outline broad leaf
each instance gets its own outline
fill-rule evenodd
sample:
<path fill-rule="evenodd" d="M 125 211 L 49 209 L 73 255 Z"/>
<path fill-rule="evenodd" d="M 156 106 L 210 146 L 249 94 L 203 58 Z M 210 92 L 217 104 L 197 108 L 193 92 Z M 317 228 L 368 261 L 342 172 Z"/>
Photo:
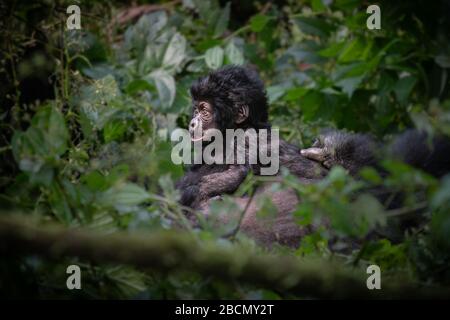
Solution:
<path fill-rule="evenodd" d="M 215 47 L 208 49 L 205 54 L 205 60 L 206 64 L 209 68 L 214 70 L 222 66 L 224 57 L 224 51 L 221 47 L 217 46 L 216 45 Z"/>

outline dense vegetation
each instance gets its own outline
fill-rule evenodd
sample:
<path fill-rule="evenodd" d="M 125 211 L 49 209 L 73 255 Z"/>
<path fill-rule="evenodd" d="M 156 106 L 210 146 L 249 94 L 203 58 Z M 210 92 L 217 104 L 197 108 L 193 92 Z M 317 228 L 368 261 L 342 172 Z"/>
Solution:
<path fill-rule="evenodd" d="M 318 288 L 334 280 L 336 295 L 353 285 L 329 266 L 337 264 L 351 274 L 363 275 L 367 264 L 374 263 L 382 267 L 382 282 L 389 278 L 422 287 L 450 286 L 450 174 L 439 180 L 395 161 L 383 163 L 390 175 L 382 180 L 374 169 L 365 168 L 362 180 L 355 181 L 338 166 L 320 183 L 302 187 L 289 174 L 278 188 L 293 187 L 303 200 L 294 213 L 300 224 L 309 224 L 324 216 L 331 220 L 331 230 L 320 229 L 301 240 L 298 250 L 276 246 L 270 250 L 261 248 L 239 232 L 233 237 L 223 237 L 236 227 L 234 223 L 217 228 L 206 222 L 201 230 L 189 227 L 178 204 L 173 182 L 183 174 L 183 167 L 170 162 L 170 134 L 175 127 L 186 127 L 191 106 L 188 89 L 193 79 L 225 64 L 255 64 L 265 81 L 271 106 L 270 118 L 285 139 L 300 146 L 309 146 L 324 126 L 371 133 L 383 141 L 412 126 L 450 136 L 449 70 L 450 66 L 450 8 L 446 1 L 381 2 L 382 30 L 367 30 L 367 2 L 350 0 L 261 2 L 185 0 L 134 7 L 112 2 L 98 3 L 80 2 L 82 30 L 66 30 L 68 1 L 16 1 L 1 5 L 1 102 L 0 243 L 13 230 L 28 226 L 27 221 L 50 233 L 34 240 L 36 252 L 45 252 L 47 239 L 69 243 L 45 226 L 54 224 L 89 233 L 93 238 L 73 238 L 79 249 L 54 251 L 49 257 L 22 253 L 13 246 L 0 246 L 5 255 L 0 262 L 0 291 L 10 297 L 161 298 L 271 298 L 331 296 Z M 403 208 L 390 211 L 364 190 L 381 184 L 406 195 Z M 303 283 L 290 290 L 289 277 L 280 286 L 273 285 L 288 272 L 306 272 L 293 268 L 293 263 L 314 263 L 304 276 L 317 281 Z M 82 266 L 83 290 L 66 290 L 66 268 L 70 263 Z M 404 234 L 396 226 L 401 219 L 415 217 L 419 208 L 426 222 Z M 134 245 L 153 240 L 146 248 L 154 254 L 147 259 L 127 258 L 121 243 L 130 244 L 130 252 L 141 253 Z M 153 235 L 140 241 L 111 238 L 111 248 L 102 239 L 107 235 L 118 233 Z M 363 240 L 371 229 L 384 225 L 389 239 Z M 238 209 L 227 198 L 213 207 L 214 216 Z M 358 239 L 362 246 L 350 251 L 347 241 L 327 243 L 333 237 Z M 249 178 L 237 193 L 248 192 L 259 181 Z M 263 201 L 261 216 L 274 214 L 270 201 Z M 263 273 L 256 263 L 241 272 L 250 257 L 267 269 Z M 215 263 L 230 264 L 230 270 L 217 271 Z M 181 272 L 168 262 L 172 258 L 176 260 Z M 111 256 L 116 248 L 120 254 L 115 262 Z M 180 228 L 186 232 L 186 238 L 179 239 Z M 192 256 L 188 254 L 187 240 L 192 245 Z M 90 250 L 82 240 L 92 239 Z M 269 253 L 284 256 L 269 259 Z M 16 218 L 23 222 L 7 225 Z M 357 289 L 345 295 L 358 295 Z"/>

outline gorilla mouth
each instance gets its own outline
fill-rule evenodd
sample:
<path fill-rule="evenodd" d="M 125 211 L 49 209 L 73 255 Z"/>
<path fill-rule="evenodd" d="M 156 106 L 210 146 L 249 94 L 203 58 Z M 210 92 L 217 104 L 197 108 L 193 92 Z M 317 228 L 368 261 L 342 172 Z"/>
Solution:
<path fill-rule="evenodd" d="M 200 141 L 206 139 L 210 138 L 214 130 L 208 129 L 203 131 L 202 130 L 190 132 L 190 137 L 192 142 Z"/>
<path fill-rule="evenodd" d="M 204 136 L 202 134 L 202 136 L 198 138 L 193 138 L 195 137 L 191 136 L 191 141 L 194 142 L 198 141 L 203 140 Z"/>
<path fill-rule="evenodd" d="M 192 142 L 194 142 L 198 141 L 203 140 L 205 136 L 205 132 L 201 131 L 203 130 L 195 129 L 197 130 L 189 130 L 190 138 Z"/>

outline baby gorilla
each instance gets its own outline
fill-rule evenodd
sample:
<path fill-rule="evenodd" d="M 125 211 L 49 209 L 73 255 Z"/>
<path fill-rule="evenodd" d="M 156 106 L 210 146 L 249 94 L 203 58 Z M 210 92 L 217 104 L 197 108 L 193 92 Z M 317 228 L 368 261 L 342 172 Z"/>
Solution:
<path fill-rule="evenodd" d="M 211 131 L 215 129 L 220 131 L 225 138 L 227 129 L 240 129 L 244 130 L 253 129 L 257 136 L 261 130 L 268 130 L 268 143 L 258 139 L 257 146 L 257 155 L 261 149 L 270 150 L 271 137 L 270 132 L 271 127 L 268 121 L 268 104 L 264 84 L 255 71 L 251 69 L 237 66 L 228 66 L 213 72 L 195 82 L 190 89 L 193 102 L 192 117 L 189 126 L 192 141 L 202 141 L 203 148 L 208 145 Z M 245 161 L 242 165 L 236 162 L 229 164 L 203 164 L 193 165 L 182 179 L 177 183 L 177 187 L 181 192 L 181 204 L 194 208 L 199 208 L 204 201 L 216 196 L 234 193 L 251 170 L 256 175 L 260 175 L 262 168 L 268 166 L 262 164 L 259 158 L 254 163 L 250 162 L 248 142 L 244 150 L 233 149 L 236 160 L 238 151 L 245 151 Z M 299 148 L 279 139 L 279 165 L 287 168 L 294 174 L 306 182 L 322 178 L 326 175 L 328 170 L 317 161 L 309 159 L 301 154 Z M 224 140 L 224 151 L 228 142 Z"/>

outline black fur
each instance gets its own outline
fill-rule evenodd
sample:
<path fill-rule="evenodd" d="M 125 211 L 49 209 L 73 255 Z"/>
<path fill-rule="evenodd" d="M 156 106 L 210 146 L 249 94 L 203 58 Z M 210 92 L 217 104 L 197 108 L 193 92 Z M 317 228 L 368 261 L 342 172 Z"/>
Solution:
<path fill-rule="evenodd" d="M 239 127 L 246 128 L 253 128 L 257 129 L 269 127 L 268 120 L 268 104 L 264 85 L 257 72 L 251 69 L 235 66 L 227 66 L 199 79 L 192 85 L 190 90 L 193 101 L 200 101 L 205 100 L 212 104 L 216 110 L 215 115 L 215 120 L 220 129 L 233 128 L 233 120 L 239 105 L 247 105 L 249 108 L 249 118 Z"/>
<path fill-rule="evenodd" d="M 336 165 L 340 165 L 348 170 L 353 175 L 357 175 L 360 169 L 365 166 L 370 166 L 376 168 L 383 174 L 385 173 L 380 163 L 384 159 L 388 158 L 401 161 L 414 167 L 422 170 L 436 177 L 441 177 L 450 171 L 450 139 L 446 137 L 442 136 L 429 137 L 426 133 L 414 129 L 410 129 L 395 137 L 393 141 L 385 146 L 367 134 L 353 134 L 340 131 L 329 131 L 320 136 L 314 144 L 313 147 L 323 148 L 326 158 L 326 167 L 330 168 Z"/>
<path fill-rule="evenodd" d="M 450 142 L 448 137 L 438 135 L 438 136 L 431 138 L 424 132 L 420 132 L 416 130 L 409 130 L 396 138 L 390 146 L 387 153 L 392 157 L 431 174 L 432 176 L 441 177 L 450 171 Z"/>
<path fill-rule="evenodd" d="M 208 101 L 214 107 L 214 120 L 220 130 L 241 128 L 245 130 L 249 128 L 260 129 L 271 129 L 268 120 L 268 104 L 264 85 L 257 72 L 249 68 L 234 66 L 228 66 L 212 72 L 206 76 L 199 79 L 193 84 L 190 90 L 194 106 L 201 101 Z M 196 208 L 206 199 L 226 193 L 233 193 L 239 186 L 251 170 L 256 176 L 260 174 L 261 164 L 252 165 L 247 164 L 243 165 L 193 165 L 182 179 L 175 185 L 181 192 L 181 204 Z M 301 179 L 310 180 L 321 179 L 329 171 L 319 163 L 302 156 L 299 148 L 280 139 L 279 157 L 280 155 L 280 167 L 284 166 Z M 248 118 L 237 126 L 234 121 L 238 108 L 243 105 L 249 106 Z"/>

